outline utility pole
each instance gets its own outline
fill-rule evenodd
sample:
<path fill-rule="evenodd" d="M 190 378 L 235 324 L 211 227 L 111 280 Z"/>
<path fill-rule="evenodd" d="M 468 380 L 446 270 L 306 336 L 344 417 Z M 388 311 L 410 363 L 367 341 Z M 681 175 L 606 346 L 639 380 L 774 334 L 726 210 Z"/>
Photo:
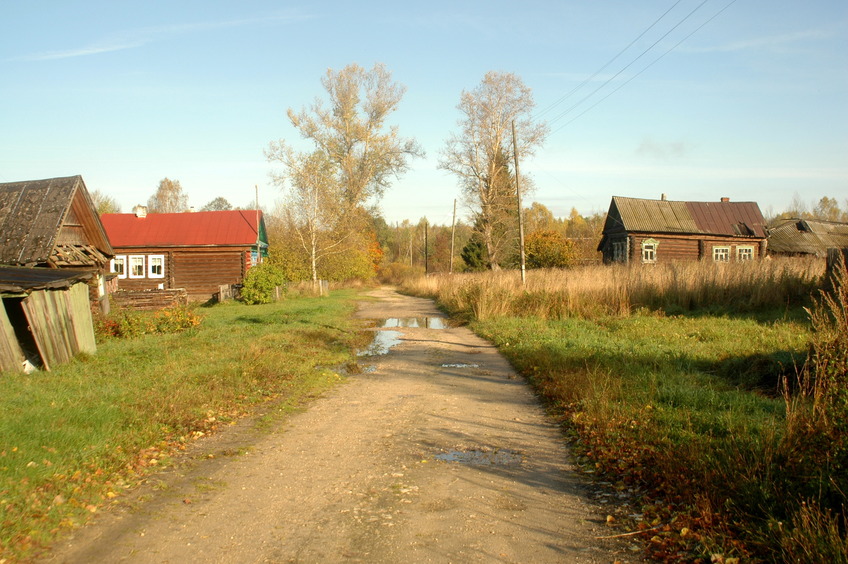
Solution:
<path fill-rule="evenodd" d="M 455 235 L 456 213 L 456 199 L 454 199 L 453 206 L 453 214 L 451 234 L 451 248 L 449 266 L 449 273 L 452 274 L 453 272 L 454 252 L 455 246 Z"/>
<path fill-rule="evenodd" d="M 426 218 L 424 220 L 425 235 L 424 233 L 424 254 L 425 276 L 429 275 L 428 274 L 428 261 L 429 255 L 428 250 L 428 222 Z"/>
<path fill-rule="evenodd" d="M 517 144 L 515 129 L 515 123 L 513 119 L 512 124 L 512 132 L 514 155 L 515 177 L 518 214 L 520 251 L 521 275 L 522 284 L 526 286 L 525 246 L 524 237 L 524 228 L 521 201 L 521 194 L 519 178 L 519 164 Z"/>

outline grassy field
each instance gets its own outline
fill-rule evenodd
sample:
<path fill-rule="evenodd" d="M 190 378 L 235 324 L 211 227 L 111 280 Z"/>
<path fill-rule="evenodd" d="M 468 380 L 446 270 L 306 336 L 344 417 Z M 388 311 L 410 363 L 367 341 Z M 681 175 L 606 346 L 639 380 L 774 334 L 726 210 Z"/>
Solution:
<path fill-rule="evenodd" d="M 161 312 L 155 318 L 117 315 L 100 329 L 135 334 L 133 338 L 108 338 L 98 344 L 98 354 L 81 358 L 50 372 L 38 372 L 28 375 L 3 373 L 0 383 L 0 561 L 26 559 L 62 531 L 80 525 L 102 505 L 143 479 L 151 470 L 167 463 L 168 457 L 194 439 L 249 412 L 257 403 L 273 400 L 280 415 L 340 381 L 341 377 L 333 368 L 353 361 L 352 351 L 364 338 L 351 317 L 355 293 L 342 291 L 329 298 L 294 298 L 276 304 L 259 306 L 224 304 L 212 307 Z M 166 331 L 188 326 L 186 331 L 162 334 L 139 334 L 157 329 Z"/>
<path fill-rule="evenodd" d="M 648 557 L 662 561 L 743 561 L 848 562 L 848 541 L 845 534 L 846 463 L 844 406 L 825 424 L 817 417 L 809 374 L 802 371 L 812 342 L 826 333 L 833 337 L 823 349 L 834 355 L 833 342 L 840 341 L 842 364 L 834 371 L 839 390 L 845 390 L 845 329 L 813 332 L 806 307 L 820 280 L 824 265 L 815 262 L 765 261 L 740 265 L 687 264 L 632 269 L 611 267 L 529 273 L 526 287 L 515 272 L 422 279 L 405 288 L 410 292 L 436 298 L 446 310 L 469 321 L 474 330 L 492 341 L 529 380 L 573 440 L 575 453 L 584 469 L 610 484 L 615 497 L 629 501 L 612 517 L 621 532 L 642 531 Z M 845 317 L 845 303 L 833 313 Z M 825 324 L 832 324 L 833 315 L 824 313 Z"/>

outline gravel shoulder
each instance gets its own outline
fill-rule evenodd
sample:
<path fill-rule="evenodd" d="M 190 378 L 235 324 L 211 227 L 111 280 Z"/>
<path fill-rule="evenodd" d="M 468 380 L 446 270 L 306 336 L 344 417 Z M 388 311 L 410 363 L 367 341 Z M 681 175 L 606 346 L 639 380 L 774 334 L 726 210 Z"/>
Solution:
<path fill-rule="evenodd" d="M 259 431 L 250 419 L 195 444 L 187 455 L 53 548 L 43 562 L 229 562 L 609 562 L 629 560 L 619 545 L 597 539 L 609 534 L 602 513 L 589 501 L 583 481 L 571 465 L 568 450 L 556 426 L 548 420 L 530 390 L 493 346 L 464 328 L 418 321 L 418 327 L 396 326 L 372 329 L 389 341 L 398 341 L 387 354 L 360 357 L 364 370 L 270 431 Z M 400 295 L 388 289 L 378 289 L 359 305 L 358 318 L 395 321 L 392 325 L 442 317 L 430 301 Z"/>

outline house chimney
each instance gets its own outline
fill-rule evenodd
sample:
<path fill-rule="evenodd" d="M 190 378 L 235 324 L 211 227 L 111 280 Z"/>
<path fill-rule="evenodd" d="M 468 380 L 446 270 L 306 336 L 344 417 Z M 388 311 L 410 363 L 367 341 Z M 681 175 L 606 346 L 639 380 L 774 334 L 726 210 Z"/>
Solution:
<path fill-rule="evenodd" d="M 661 196 L 661 201 L 666 201 L 667 199 L 667 195 L 664 193 L 662 193 Z"/>
<path fill-rule="evenodd" d="M 721 197 L 720 201 L 723 203 L 727 203 L 730 202 L 730 198 L 728 197 Z"/>
<path fill-rule="evenodd" d="M 145 218 L 147 214 L 148 209 L 146 206 L 138 205 L 133 208 L 133 213 L 139 218 Z"/>

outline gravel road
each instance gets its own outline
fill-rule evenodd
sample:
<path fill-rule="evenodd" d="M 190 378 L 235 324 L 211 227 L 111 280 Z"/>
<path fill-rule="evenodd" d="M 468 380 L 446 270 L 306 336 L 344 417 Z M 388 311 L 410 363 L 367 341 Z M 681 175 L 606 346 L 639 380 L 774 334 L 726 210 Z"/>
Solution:
<path fill-rule="evenodd" d="M 608 534 L 602 514 L 589 502 L 580 477 L 572 468 L 565 443 L 528 388 L 492 346 L 463 327 L 449 327 L 431 302 L 380 288 L 361 303 L 356 316 L 375 321 L 376 344 L 394 344 L 387 354 L 361 355 L 363 370 L 268 433 L 246 421 L 195 444 L 190 454 L 162 473 L 53 548 L 43 561 L 77 563 L 102 562 L 166 563 L 353 562 L 385 563 L 452 562 L 613 562 L 623 558 L 618 546 L 596 538 Z"/>

